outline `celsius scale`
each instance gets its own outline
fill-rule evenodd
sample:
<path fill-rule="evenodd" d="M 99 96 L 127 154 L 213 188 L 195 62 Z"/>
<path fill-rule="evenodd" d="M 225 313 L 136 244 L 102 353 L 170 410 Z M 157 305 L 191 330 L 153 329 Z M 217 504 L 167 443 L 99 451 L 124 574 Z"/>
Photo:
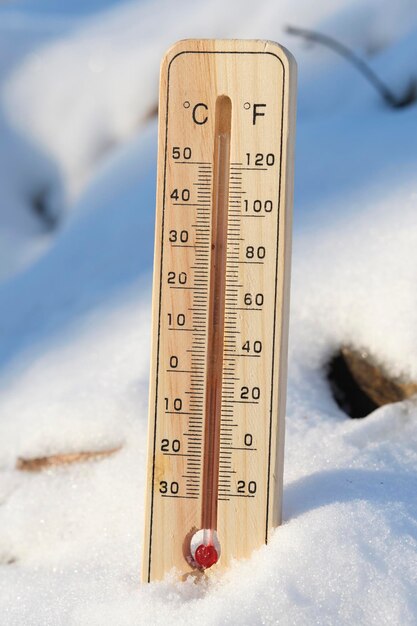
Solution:
<path fill-rule="evenodd" d="M 280 524 L 283 462 L 286 383 L 295 112 L 296 64 L 289 52 L 274 42 L 255 40 L 183 40 L 172 46 L 164 58 L 161 70 L 159 117 L 159 145 L 153 302 L 153 323 L 150 389 L 147 494 L 143 581 L 160 580 L 174 568 L 181 577 L 228 567 L 233 559 L 249 557 L 252 551 L 268 541 L 272 530 Z"/>

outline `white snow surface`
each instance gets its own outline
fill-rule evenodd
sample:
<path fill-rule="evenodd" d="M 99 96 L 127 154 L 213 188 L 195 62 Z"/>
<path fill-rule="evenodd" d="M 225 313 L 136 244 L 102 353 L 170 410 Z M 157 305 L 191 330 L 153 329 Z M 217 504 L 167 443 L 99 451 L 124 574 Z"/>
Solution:
<path fill-rule="evenodd" d="M 398 94 L 417 76 L 417 8 L 412 0 L 324 0 L 242 1 L 62 2 L 23 0 L 0 4 L 0 594 L 1 622 L 4 626 L 182 624 L 417 625 L 417 403 L 413 400 L 382 407 L 362 420 L 351 420 L 337 407 L 326 380 L 325 365 L 338 346 L 350 343 L 375 355 L 393 376 L 402 375 L 417 380 L 417 105 L 393 111 L 350 65 L 327 49 L 308 45 L 284 33 L 285 24 L 314 28 L 333 35 L 356 50 Z M 283 525 L 275 531 L 272 541 L 222 575 L 213 575 L 207 583 L 178 582 L 173 574 L 165 582 L 141 585 L 139 577 L 143 528 L 156 147 L 156 124 L 151 115 L 157 100 L 159 61 L 165 49 L 176 40 L 187 37 L 273 38 L 290 48 L 299 62 L 299 80 L 292 286 Z M 120 447 L 110 458 L 30 474 L 16 470 L 17 458 Z M 41 216 L 34 209 L 34 199 L 42 205 Z"/>

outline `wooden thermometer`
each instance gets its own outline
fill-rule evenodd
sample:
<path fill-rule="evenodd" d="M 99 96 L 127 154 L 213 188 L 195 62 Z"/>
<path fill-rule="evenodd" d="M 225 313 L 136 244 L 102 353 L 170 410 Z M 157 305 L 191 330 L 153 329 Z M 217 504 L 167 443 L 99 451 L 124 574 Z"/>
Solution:
<path fill-rule="evenodd" d="M 183 40 L 172 47 L 162 61 L 159 118 L 159 150 L 153 305 L 153 343 L 150 382 L 149 449 L 145 543 L 143 557 L 143 581 L 159 580 L 174 567 L 181 575 L 228 566 L 233 558 L 248 557 L 253 549 L 267 542 L 272 529 L 280 523 L 283 457 L 288 321 L 296 65 L 290 53 L 270 41 L 214 40 Z"/>

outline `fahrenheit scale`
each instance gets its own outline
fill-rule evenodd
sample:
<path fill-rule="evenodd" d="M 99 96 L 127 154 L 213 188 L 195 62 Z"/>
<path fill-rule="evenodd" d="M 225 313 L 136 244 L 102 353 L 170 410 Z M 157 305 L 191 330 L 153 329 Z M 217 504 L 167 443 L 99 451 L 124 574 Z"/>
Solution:
<path fill-rule="evenodd" d="M 159 580 L 174 567 L 181 574 L 227 566 L 233 558 L 248 557 L 253 549 L 268 541 L 271 530 L 280 523 L 286 382 L 291 221 L 296 65 L 291 55 L 279 45 L 266 41 L 216 40 L 183 40 L 172 47 L 164 58 L 161 71 L 159 122 L 159 151 L 153 303 L 153 341 L 151 371 L 146 525 L 143 561 L 143 581 Z"/>

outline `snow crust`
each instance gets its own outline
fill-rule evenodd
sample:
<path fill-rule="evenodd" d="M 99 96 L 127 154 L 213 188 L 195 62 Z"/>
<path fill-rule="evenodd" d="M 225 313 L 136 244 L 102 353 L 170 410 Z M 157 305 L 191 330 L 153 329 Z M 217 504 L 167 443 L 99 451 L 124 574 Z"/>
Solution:
<path fill-rule="evenodd" d="M 360 53 L 398 94 L 416 74 L 417 9 L 412 1 L 365 0 L 275 2 L 163 0 L 151 2 L 63 2 L 60 14 L 55 3 L 24 0 L 0 5 L 0 383 L 0 602 L 3 623 L 9 625 L 263 624 L 347 624 L 409 625 L 417 623 L 417 403 L 413 400 L 382 407 L 362 421 L 352 421 L 335 405 L 325 375 L 325 364 L 339 346 L 349 342 L 375 355 L 391 374 L 417 379 L 417 257 L 416 106 L 390 111 L 361 76 L 328 49 L 308 46 L 284 33 L 287 23 L 331 33 Z M 239 37 L 276 39 L 291 49 L 300 65 L 284 507 L 284 521 L 269 544 L 222 576 L 215 575 L 205 584 L 176 581 L 174 574 L 162 583 L 141 586 L 139 578 L 143 521 L 156 150 L 156 124 L 151 114 L 157 102 L 158 66 L 165 48 L 184 37 Z M 107 459 L 29 474 L 16 470 L 16 458 L 120 447 L 120 451 Z"/>

